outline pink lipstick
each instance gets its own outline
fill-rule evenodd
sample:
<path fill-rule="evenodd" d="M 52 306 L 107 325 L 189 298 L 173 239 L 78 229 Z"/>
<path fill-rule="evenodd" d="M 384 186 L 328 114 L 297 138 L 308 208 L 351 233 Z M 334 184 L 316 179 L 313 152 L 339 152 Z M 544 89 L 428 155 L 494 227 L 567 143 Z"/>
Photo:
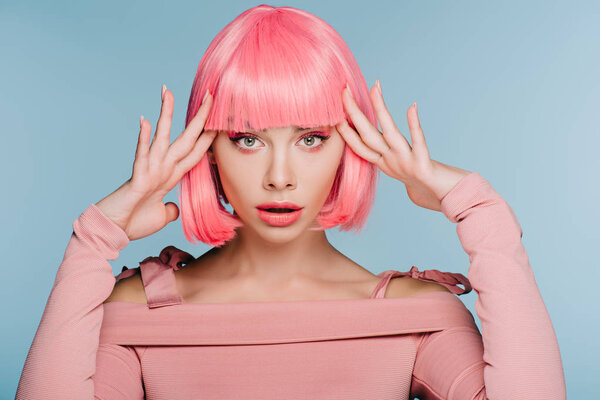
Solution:
<path fill-rule="evenodd" d="M 285 201 L 283 202 L 274 202 L 264 203 L 257 206 L 258 214 L 261 219 L 267 223 L 274 226 L 287 226 L 295 222 L 301 216 L 303 208 L 296 205 L 290 202 Z"/>

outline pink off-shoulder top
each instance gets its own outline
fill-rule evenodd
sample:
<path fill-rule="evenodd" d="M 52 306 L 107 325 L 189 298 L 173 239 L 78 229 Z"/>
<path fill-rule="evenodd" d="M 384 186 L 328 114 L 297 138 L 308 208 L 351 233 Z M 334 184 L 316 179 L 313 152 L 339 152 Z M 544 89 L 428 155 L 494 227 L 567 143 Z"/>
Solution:
<path fill-rule="evenodd" d="M 173 246 L 166 246 L 157 257 L 146 257 L 137 268 L 125 269 L 115 278 L 109 260 L 115 260 L 129 241 L 126 234 L 92 203 L 73 223 L 73 232 L 26 360 L 15 399 L 379 399 L 566 399 L 566 391 L 561 359 L 555 333 L 522 244 L 522 230 L 511 208 L 478 172 L 465 176 L 442 200 L 442 213 L 457 226 L 458 237 L 470 260 L 468 279 L 461 274 L 413 268 L 406 272 L 386 269 L 369 299 L 228 303 L 185 303 L 175 287 L 174 272 L 194 258 Z M 451 292 L 430 292 L 403 298 L 385 298 L 385 292 L 390 279 L 406 277 L 443 284 Z M 115 302 L 103 303 L 111 293 L 116 281 L 140 272 L 148 303 Z M 481 333 L 459 296 L 472 290 L 478 294 L 475 307 L 481 322 Z"/>

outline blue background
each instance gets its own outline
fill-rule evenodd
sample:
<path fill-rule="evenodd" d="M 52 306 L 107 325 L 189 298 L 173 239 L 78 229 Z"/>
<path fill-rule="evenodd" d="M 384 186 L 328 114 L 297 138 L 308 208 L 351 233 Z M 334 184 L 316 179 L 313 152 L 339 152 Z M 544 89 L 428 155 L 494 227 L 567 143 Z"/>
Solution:
<path fill-rule="evenodd" d="M 380 78 L 384 97 L 399 128 L 410 142 L 405 110 L 416 100 L 432 159 L 482 174 L 511 206 L 524 230 L 523 241 L 560 344 L 569 398 L 587 398 L 598 391 L 598 357 L 599 299 L 598 222 L 599 122 L 600 6 L 598 2 L 536 1 L 481 2 L 477 1 L 318 1 L 268 2 L 274 6 L 291 6 L 307 10 L 329 22 L 344 38 L 357 59 L 369 86 Z M 210 2 L 105 1 L 101 2 L 2 2 L 0 6 L 2 153 L 0 157 L 2 248 L 4 274 L 0 308 L 3 325 L 0 344 L 0 398 L 13 398 L 24 362 L 42 314 L 76 218 L 89 206 L 115 190 L 131 175 L 141 113 L 155 126 L 160 108 L 160 90 L 163 82 L 176 96 L 172 140 L 183 130 L 188 96 L 200 58 L 215 35 L 242 11 L 262 3 L 246 1 Z M 402 183 L 382 173 L 377 196 L 367 227 L 359 234 L 330 230 L 327 234 L 336 248 L 376 274 L 386 269 L 408 270 L 412 266 L 467 274 L 469 261 L 456 235 L 456 227 L 442 213 L 420 208 L 411 202 Z M 179 219 L 152 236 L 130 243 L 112 264 L 115 274 L 172 244 L 198 257 L 210 247 L 186 242 Z M 475 316 L 475 291 L 460 297 Z M 175 188 L 164 201 L 177 201 Z"/>

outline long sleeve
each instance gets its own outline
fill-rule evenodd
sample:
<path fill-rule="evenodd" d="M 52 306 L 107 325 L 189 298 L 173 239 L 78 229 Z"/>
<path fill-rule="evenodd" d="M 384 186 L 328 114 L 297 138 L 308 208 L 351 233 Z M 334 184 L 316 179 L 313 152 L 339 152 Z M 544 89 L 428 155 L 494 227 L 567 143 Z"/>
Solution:
<path fill-rule="evenodd" d="M 481 335 L 477 329 L 451 329 L 427 334 L 419 337 L 411 393 L 422 399 L 566 399 L 566 389 L 560 351 L 553 326 L 536 283 L 525 249 L 522 243 L 522 229 L 511 207 L 478 172 L 472 172 L 461 180 L 442 200 L 442 212 L 452 222 L 457 223 L 457 233 L 463 248 L 469 256 L 468 279 L 478 296 L 475 308 L 481 322 Z"/>
<path fill-rule="evenodd" d="M 17 390 L 16 399 L 98 399 L 143 398 L 140 362 L 133 349 L 121 346 L 102 346 L 99 350 L 99 336 L 104 312 L 103 303 L 109 296 L 116 282 L 109 260 L 116 260 L 121 250 L 130 242 L 124 231 L 100 211 L 96 204 L 92 204 L 73 222 L 73 232 L 60 265 L 40 323 L 26 359 Z M 112 388 L 108 379 L 114 379 L 121 386 Z M 99 371 L 95 371 L 98 362 Z"/>

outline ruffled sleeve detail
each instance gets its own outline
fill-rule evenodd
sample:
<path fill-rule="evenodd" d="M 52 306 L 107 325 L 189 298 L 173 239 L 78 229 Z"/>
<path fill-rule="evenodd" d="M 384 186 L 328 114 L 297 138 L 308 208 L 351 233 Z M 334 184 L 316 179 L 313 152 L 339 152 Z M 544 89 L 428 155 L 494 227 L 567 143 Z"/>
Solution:
<path fill-rule="evenodd" d="M 187 264 L 195 259 L 192 255 L 171 245 L 164 248 L 160 253 L 158 257 L 153 256 L 149 256 L 140 262 L 140 267 L 132 268 L 131 269 L 126 266 L 122 266 L 122 271 L 116 277 L 116 281 L 132 276 L 139 272 L 141 266 L 150 262 L 158 263 L 164 267 L 169 267 L 173 270 L 176 271 L 182 268 Z"/>
<path fill-rule="evenodd" d="M 400 276 L 409 276 L 414 279 L 438 283 L 446 287 L 455 294 L 460 295 L 468 293 L 473 289 L 467 277 L 459 273 L 443 272 L 434 269 L 419 271 L 416 266 L 412 266 L 408 272 L 398 272 L 391 277 Z M 464 288 L 457 286 L 461 284 Z"/>
<path fill-rule="evenodd" d="M 163 264 L 170 266 L 174 270 L 178 270 L 185 266 L 188 263 L 195 259 L 192 255 L 171 245 L 164 248 L 160 253 L 158 257 L 149 256 L 139 263 L 142 264 L 154 258 L 157 261 Z"/>
<path fill-rule="evenodd" d="M 144 288 L 148 307 L 153 308 L 182 304 L 183 299 L 177 290 L 174 272 L 182 268 L 194 259 L 192 255 L 171 245 L 164 248 L 160 253 L 158 257 L 153 256 L 149 256 L 142 260 L 139 267 L 131 270 L 124 267 L 123 271 L 115 278 L 119 280 L 137 273 L 139 270 Z"/>
<path fill-rule="evenodd" d="M 469 293 L 472 289 L 469 279 L 460 273 L 444 272 L 435 269 L 419 271 L 419 270 L 416 266 L 412 266 L 408 272 L 404 272 L 393 270 L 388 270 L 381 273 L 378 275 L 384 277 L 376 288 L 374 297 L 379 298 L 384 297 L 387 286 L 392 278 L 406 276 L 423 281 L 435 282 L 444 286 L 454 294 L 459 295 Z M 457 285 L 462 285 L 462 288 Z"/>
<path fill-rule="evenodd" d="M 122 269 L 121 273 L 120 273 L 115 277 L 116 281 L 117 282 L 121 280 L 129 277 L 139 272 L 139 267 L 130 269 L 126 266 L 123 266 Z"/>

